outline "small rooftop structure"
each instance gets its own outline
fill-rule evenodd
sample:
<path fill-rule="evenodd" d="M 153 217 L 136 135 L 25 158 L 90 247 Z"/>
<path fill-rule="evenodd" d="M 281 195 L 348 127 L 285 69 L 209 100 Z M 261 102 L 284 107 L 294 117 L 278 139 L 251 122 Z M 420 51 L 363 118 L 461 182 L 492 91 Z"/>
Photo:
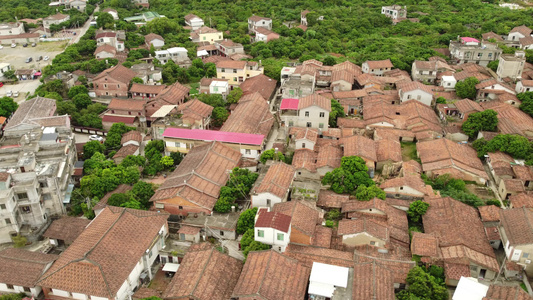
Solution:
<path fill-rule="evenodd" d="M 349 268 L 315 262 L 314 262 L 312 267 L 309 281 L 310 281 L 308 292 L 310 294 L 330 298 L 333 296 L 336 287 L 340 287 L 345 288 L 348 286 Z"/>

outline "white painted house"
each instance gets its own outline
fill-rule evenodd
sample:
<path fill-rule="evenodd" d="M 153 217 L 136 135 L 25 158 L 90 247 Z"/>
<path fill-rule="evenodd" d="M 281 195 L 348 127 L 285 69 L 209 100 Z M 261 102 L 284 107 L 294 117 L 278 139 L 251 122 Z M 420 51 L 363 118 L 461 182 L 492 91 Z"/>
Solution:
<path fill-rule="evenodd" d="M 37 283 L 41 274 L 48 270 L 55 260 L 59 259 L 59 255 L 46 254 L 38 252 L 32 252 L 27 250 L 14 248 L 8 248 L 0 252 L 0 293 L 5 294 L 24 293 L 28 296 L 37 298 L 43 289 Z"/>
<path fill-rule="evenodd" d="M 295 170 L 292 166 L 281 162 L 277 162 L 270 166 L 264 177 L 259 184 L 254 187 L 252 191 L 251 202 L 251 207 L 267 207 L 271 208 L 274 204 L 287 201 L 289 193 L 289 190 L 295 176 Z"/>
<path fill-rule="evenodd" d="M 365 61 L 362 65 L 362 72 L 364 73 L 368 73 L 373 74 L 377 76 L 382 76 L 384 72 L 389 71 L 394 67 L 390 59 L 386 59 L 388 60 L 372 61 Z"/>
<path fill-rule="evenodd" d="M 398 91 L 401 103 L 411 100 L 415 100 L 429 106 L 433 106 L 433 93 L 430 86 L 422 84 L 422 83 L 414 81 L 415 82 L 410 82 L 403 84 L 398 85 Z"/>
<path fill-rule="evenodd" d="M 327 129 L 329 121 L 329 114 L 331 111 L 331 100 L 317 94 L 313 94 L 302 98 L 298 100 L 298 107 L 297 126 L 302 127 L 309 127 L 321 129 Z"/>
<path fill-rule="evenodd" d="M 168 226 L 167 222 L 168 214 L 107 206 L 89 225 L 73 243 L 41 278 L 38 283 L 43 289 L 46 299 L 56 299 L 54 296 L 71 299 L 122 300 L 130 299 L 134 291 L 144 283 L 149 282 L 155 275 L 151 270 L 159 255 L 159 251 L 165 247 L 165 239 L 168 235 Z M 127 256 L 123 253 L 127 248 Z"/>
<path fill-rule="evenodd" d="M 345 289 L 352 282 L 349 282 L 349 268 L 315 262 L 313 263 L 309 280 L 309 285 L 308 294 L 315 296 L 309 299 L 338 299 L 334 297 L 336 288 L 341 288 Z"/>
<path fill-rule="evenodd" d="M 213 79 L 209 86 L 209 90 L 210 94 L 216 94 L 227 95 L 229 92 L 229 88 L 230 90 L 229 84 L 227 80 L 221 80 Z"/>
<path fill-rule="evenodd" d="M 8 70 L 12 70 L 11 64 L 9 63 L 0 63 L 0 77 L 3 77 L 5 72 L 10 71 Z"/>
<path fill-rule="evenodd" d="M 187 67 L 191 65 L 191 62 L 187 54 L 188 52 L 186 48 L 182 47 L 175 47 L 164 50 L 155 51 L 155 56 L 162 64 L 166 64 L 170 60 L 174 61 L 178 65 L 181 67 Z"/>
<path fill-rule="evenodd" d="M 280 252 L 284 252 L 290 240 L 291 226 L 291 217 L 287 215 L 277 212 L 270 212 L 268 208 L 260 208 L 255 217 L 254 240 L 264 244 L 271 245 L 273 250 Z"/>
<path fill-rule="evenodd" d="M 522 38 L 524 38 L 528 36 L 531 36 L 532 30 L 526 26 L 525 25 L 521 25 L 521 26 L 514 27 L 510 32 L 506 39 L 509 41 L 518 41 Z"/>
<path fill-rule="evenodd" d="M 516 89 L 515 87 L 516 93 L 531 92 L 533 91 L 533 80 L 520 80 L 516 85 Z M 1 73 L 1 69 L 0 71 Z"/>
<path fill-rule="evenodd" d="M 455 86 L 457 82 L 457 81 L 454 76 L 442 76 L 440 84 L 446 91 L 455 90 Z"/>
<path fill-rule="evenodd" d="M 184 17 L 186 25 L 191 27 L 192 30 L 196 30 L 204 26 L 204 20 L 199 17 L 193 14 L 189 14 Z"/>

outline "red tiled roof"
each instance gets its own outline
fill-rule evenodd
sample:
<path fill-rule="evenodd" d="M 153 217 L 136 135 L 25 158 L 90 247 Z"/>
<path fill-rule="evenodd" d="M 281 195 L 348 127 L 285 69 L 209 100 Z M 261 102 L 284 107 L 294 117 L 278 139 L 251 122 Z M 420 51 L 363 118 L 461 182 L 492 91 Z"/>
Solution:
<path fill-rule="evenodd" d="M 341 139 L 341 142 L 344 146 L 344 156 L 359 156 L 366 159 L 376 162 L 377 160 L 375 142 L 372 140 L 363 136 L 354 136 L 350 137 Z"/>
<path fill-rule="evenodd" d="M 291 226 L 298 229 L 303 233 L 309 236 L 313 236 L 316 228 L 316 225 L 320 223 L 320 214 L 318 210 L 314 205 L 309 203 L 305 201 L 291 201 L 287 202 L 276 203 L 273 207 L 271 211 L 282 213 L 291 217 Z"/>
<path fill-rule="evenodd" d="M 362 300 L 377 299 L 388 300 L 395 299 L 394 290 L 394 280 L 392 272 L 386 267 L 374 261 L 371 262 L 355 264 L 353 276 L 352 300 Z"/>
<path fill-rule="evenodd" d="M 201 230 L 203 228 L 184 225 L 182 226 L 181 226 L 177 233 L 180 234 L 190 235 L 194 235 L 198 234 Z"/>
<path fill-rule="evenodd" d="M 500 212 L 501 222 L 501 226 L 505 229 L 505 233 L 512 247 L 513 246 L 528 244 L 533 244 L 533 230 L 529 229 L 533 228 L 533 213 L 532 209 L 523 207 L 524 208 L 516 208 L 501 210 Z"/>
<path fill-rule="evenodd" d="M 319 193 L 318 197 L 317 206 L 325 208 L 341 208 L 343 203 L 350 201 L 349 199 L 349 195 L 343 194 L 338 194 L 330 190 L 321 190 Z"/>
<path fill-rule="evenodd" d="M 254 22 L 256 22 L 264 20 L 268 21 L 272 19 L 265 17 L 263 17 L 254 15 L 248 18 L 248 20 L 250 20 Z"/>
<path fill-rule="evenodd" d="M 237 69 L 245 69 L 247 64 L 247 62 L 245 61 L 225 60 L 224 61 L 220 61 L 216 62 L 216 67 L 218 68 Z"/>
<path fill-rule="evenodd" d="M 434 235 L 417 232 L 413 232 L 412 235 L 411 246 L 411 250 L 414 255 L 433 257 L 438 257 L 438 253 L 439 249 L 438 240 Z"/>
<path fill-rule="evenodd" d="M 478 207 L 481 216 L 481 220 L 484 222 L 499 222 L 500 220 L 500 215 L 499 213 L 501 209 L 498 207 L 494 205 L 485 205 L 487 206 L 482 206 Z"/>
<path fill-rule="evenodd" d="M 65 216 L 61 218 L 53 221 L 43 235 L 43 236 L 48 238 L 66 241 L 68 243 L 73 242 L 83 231 L 91 221 L 87 219 L 74 217 Z"/>
<path fill-rule="evenodd" d="M 248 94 L 257 92 L 260 93 L 263 98 L 267 100 L 272 96 L 276 88 L 277 81 L 265 75 L 261 74 L 247 79 L 239 86 L 243 92 L 243 94 Z"/>
<path fill-rule="evenodd" d="M 124 84 L 129 84 L 132 78 L 136 76 L 136 73 L 132 70 L 125 67 L 120 64 L 110 68 L 103 71 L 93 79 L 93 81 L 97 81 L 104 78 L 108 77 L 123 83 Z"/>
<path fill-rule="evenodd" d="M 143 111 L 145 103 L 145 101 L 143 100 L 121 99 L 113 98 L 109 104 L 108 107 L 109 110 L 114 110 L 114 109 L 118 110 L 133 111 Z"/>
<path fill-rule="evenodd" d="M 389 238 L 389 232 L 388 228 L 381 223 L 375 221 L 371 219 L 363 218 L 358 219 L 344 219 L 339 221 L 337 233 L 339 235 L 348 235 L 360 233 L 366 233 L 370 235 L 385 241 L 388 242 Z"/>
<path fill-rule="evenodd" d="M 277 300 L 281 299 L 288 300 L 299 300 L 305 297 L 310 272 L 310 268 L 287 256 L 278 253 L 272 250 L 266 251 L 250 252 L 247 258 L 240 277 L 233 292 L 233 297 L 261 298 L 267 300 Z"/>
<path fill-rule="evenodd" d="M 515 27 L 509 32 L 512 33 L 517 32 L 523 34 L 521 35 L 527 36 L 531 34 L 533 30 L 524 25 L 522 25 L 520 26 Z"/>
<path fill-rule="evenodd" d="M 236 259 L 220 252 L 209 243 L 193 244 L 188 250 L 180 264 L 179 268 L 163 294 L 163 299 L 185 299 L 218 300 L 225 300 L 229 299 L 236 284 L 242 269 L 242 263 Z"/>
<path fill-rule="evenodd" d="M 127 124 L 132 124 L 135 122 L 136 116 L 127 116 L 109 115 L 107 114 L 103 116 L 102 121 L 103 122 L 116 123 L 121 122 Z"/>
<path fill-rule="evenodd" d="M 259 185 L 253 189 L 253 194 L 270 193 L 283 199 L 287 193 L 290 186 L 294 178 L 295 171 L 293 167 L 282 162 L 278 162 L 270 166 L 265 176 Z"/>
<path fill-rule="evenodd" d="M 528 208 L 533 208 L 533 195 L 524 193 L 518 193 L 518 194 L 510 196 L 509 199 L 510 203 L 513 208 L 519 208 L 523 207 Z"/>
<path fill-rule="evenodd" d="M 519 286 L 507 286 L 491 284 L 487 292 L 486 296 L 481 300 L 530 300 L 533 298 Z"/>
<path fill-rule="evenodd" d="M 89 225 L 75 241 L 40 279 L 39 285 L 43 287 L 106 298 L 114 298 L 121 287 L 146 252 L 152 245 L 155 238 L 159 236 L 159 232 L 163 226 L 167 226 L 168 214 L 115 207 L 106 207 Z M 124 255 L 124 249 L 128 250 L 128 255 Z"/>
<path fill-rule="evenodd" d="M 113 159 L 120 158 L 124 158 L 130 155 L 135 155 L 135 153 L 139 150 L 139 146 L 133 144 L 129 144 L 127 145 L 122 147 L 117 151 L 113 157 Z"/>
<path fill-rule="evenodd" d="M 46 254 L 38 252 L 32 252 L 27 250 L 14 248 L 8 248 L 0 251 L 0 283 L 11 285 L 32 288 L 36 286 L 40 276 L 44 272 L 45 272 L 48 265 L 59 258 L 59 255 Z"/>
<path fill-rule="evenodd" d="M 255 223 L 255 228 L 271 228 L 276 229 L 283 232 L 288 233 L 291 225 L 291 217 L 281 213 L 275 212 L 269 212 L 264 209 L 258 209 L 258 217 Z"/>
<path fill-rule="evenodd" d="M 131 93 L 153 94 L 158 94 L 162 92 L 166 87 L 165 85 L 147 85 L 135 83 L 133 83 L 129 91 Z"/>
<path fill-rule="evenodd" d="M 340 167 L 343 154 L 343 152 L 338 146 L 330 145 L 326 145 L 320 147 L 318 152 L 316 166 L 318 168 L 325 167 L 336 168 Z"/>
<path fill-rule="evenodd" d="M 129 141 L 135 141 L 140 144 L 142 141 L 142 136 L 140 132 L 135 130 L 131 130 L 126 133 L 124 133 L 121 140 L 121 144 L 123 144 Z"/>
<path fill-rule="evenodd" d="M 298 106 L 299 110 L 307 108 L 311 106 L 317 106 L 329 112 L 331 111 L 331 100 L 321 96 L 317 94 L 313 94 L 299 99 Z"/>
<path fill-rule="evenodd" d="M 270 111 L 269 103 L 258 93 L 254 93 L 252 94 L 248 94 L 241 97 L 237 105 L 220 130 L 230 132 L 236 132 L 252 134 L 261 134 L 267 137 L 274 123 L 274 117 Z"/>
<path fill-rule="evenodd" d="M 154 33 L 150 33 L 150 34 L 145 35 L 145 41 L 146 43 L 150 43 L 154 40 L 158 39 L 159 40 L 164 41 L 164 39 L 163 37 L 159 35 Z"/>
<path fill-rule="evenodd" d="M 372 69 L 388 68 L 392 68 L 394 67 L 390 59 L 386 59 L 388 60 L 371 61 L 367 61 L 364 63 L 367 63 L 369 68 Z"/>

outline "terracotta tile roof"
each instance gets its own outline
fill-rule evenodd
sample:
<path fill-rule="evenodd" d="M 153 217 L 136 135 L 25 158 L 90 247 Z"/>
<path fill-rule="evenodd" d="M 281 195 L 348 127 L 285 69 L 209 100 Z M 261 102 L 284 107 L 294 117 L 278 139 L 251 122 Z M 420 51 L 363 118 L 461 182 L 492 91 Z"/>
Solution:
<path fill-rule="evenodd" d="M 458 263 L 454 263 L 446 262 L 444 264 L 444 271 L 446 279 L 451 280 L 460 280 L 461 277 L 469 277 L 471 274 L 470 269 L 468 263 L 460 261 L 462 262 Z"/>
<path fill-rule="evenodd" d="M 372 140 L 363 136 L 354 136 L 350 137 L 341 139 L 341 142 L 344 146 L 344 156 L 359 156 L 362 158 L 367 159 L 373 161 L 377 161 L 376 149 L 375 142 Z"/>
<path fill-rule="evenodd" d="M 37 119 L 31 119 L 32 123 L 40 125 L 42 127 L 63 127 L 70 128 L 71 123 L 70 122 L 70 116 L 66 115 L 62 115 L 64 116 L 57 116 L 45 117 Z"/>
<path fill-rule="evenodd" d="M 112 195 L 116 193 L 125 193 L 132 189 L 132 186 L 124 184 L 120 184 L 116 189 L 112 191 L 107 193 L 93 208 L 93 210 L 97 210 L 105 208 L 107 206 L 107 202 L 111 196 Z"/>
<path fill-rule="evenodd" d="M 157 39 L 163 41 L 163 42 L 165 41 L 163 37 L 157 34 L 153 33 L 148 33 L 150 34 L 145 35 L 145 43 L 151 43 L 152 41 Z"/>
<path fill-rule="evenodd" d="M 237 166 L 241 156 L 239 152 L 219 142 L 214 142 L 216 141 L 193 147 L 177 168 L 169 175 L 164 183 L 159 188 L 152 197 L 150 201 L 159 201 L 177 197 L 183 198 L 201 207 L 211 210 L 218 199 L 220 188 L 226 184 L 229 175 L 227 171 L 233 169 Z"/>
<path fill-rule="evenodd" d="M 190 88 L 181 85 L 178 81 L 170 86 L 167 86 L 157 97 L 150 100 L 145 106 L 146 116 L 151 116 L 159 109 L 164 105 L 178 105 L 183 103 L 184 99 L 189 96 Z"/>
<path fill-rule="evenodd" d="M 105 32 L 100 32 L 95 35 L 95 39 L 99 39 L 105 37 L 109 37 L 114 38 L 118 35 L 117 34 L 116 32 L 108 31 L 103 31 Z"/>
<path fill-rule="evenodd" d="M 481 162 L 477 156 L 477 152 L 471 147 L 467 145 L 461 145 L 447 139 L 439 139 L 435 140 L 417 143 L 417 149 L 422 163 L 423 171 L 431 171 L 449 168 L 458 168 L 463 171 L 469 172 L 481 178 L 488 179 L 488 177 Z"/>
<path fill-rule="evenodd" d="M 301 263 L 311 268 L 314 262 L 318 262 L 333 265 L 345 267 L 349 268 L 354 266 L 353 253 L 331 249 L 324 248 L 313 246 L 302 245 L 298 244 L 290 243 L 286 249 L 287 250 L 283 253 L 287 256 L 297 260 Z"/>
<path fill-rule="evenodd" d="M 533 43 L 533 37 L 530 35 L 523 38 L 520 38 L 519 41 L 522 46 L 522 47 L 532 45 Z"/>
<path fill-rule="evenodd" d="M 117 151 L 113 157 L 113 159 L 120 158 L 125 158 L 126 156 L 133 155 L 139 150 L 139 146 L 133 144 L 129 144 L 127 145 L 122 147 Z"/>
<path fill-rule="evenodd" d="M 124 84 L 129 84 L 132 78 L 136 76 L 136 73 L 132 70 L 123 66 L 119 64 L 115 66 L 107 69 L 103 71 L 93 79 L 93 81 L 97 81 L 104 78 L 111 78 Z"/>
<path fill-rule="evenodd" d="M 160 291 L 153 289 L 145 287 L 140 287 L 134 294 L 132 297 L 133 300 L 138 300 L 151 297 L 156 297 L 160 298 L 162 293 Z"/>
<path fill-rule="evenodd" d="M 492 38 L 498 41 L 503 41 L 503 38 L 499 35 L 491 31 L 490 32 L 484 33 L 483 32 L 482 37 L 484 40 L 488 40 Z"/>
<path fill-rule="evenodd" d="M 505 185 L 506 191 L 509 192 L 524 192 L 525 190 L 524 183 L 522 180 L 516 179 L 502 179 L 502 180 Z"/>
<path fill-rule="evenodd" d="M 343 151 L 339 147 L 334 145 L 328 144 L 319 148 L 317 157 L 316 168 L 327 167 L 336 168 L 340 167 L 343 154 Z"/>
<path fill-rule="evenodd" d="M 127 124 L 134 124 L 134 123 L 137 118 L 136 116 L 123 116 L 106 114 L 102 117 L 102 122 L 114 123 L 121 122 Z"/>
<path fill-rule="evenodd" d="M 283 199 L 287 193 L 290 186 L 294 178 L 295 171 L 293 167 L 282 162 L 278 162 L 270 166 L 265 176 L 259 185 L 253 188 L 253 194 L 270 193 Z"/>
<path fill-rule="evenodd" d="M 343 203 L 350 201 L 349 199 L 349 195 L 343 194 L 338 194 L 330 190 L 320 190 L 318 197 L 317 206 L 328 209 L 331 208 L 341 208 Z"/>
<path fill-rule="evenodd" d="M 483 298 L 483 300 L 530 300 L 533 298 L 519 286 L 507 286 L 497 285 L 491 284 L 487 292 L 486 297 Z"/>
<path fill-rule="evenodd" d="M 514 173 L 511 166 L 508 162 L 500 161 L 496 161 L 491 163 L 494 173 L 495 174 L 498 176 L 508 176 L 513 177 L 514 175 Z"/>
<path fill-rule="evenodd" d="M 347 60 L 343 62 L 335 65 L 333 66 L 332 71 L 338 71 L 343 70 L 352 73 L 353 76 L 356 76 L 362 74 L 362 72 L 361 67 Z"/>
<path fill-rule="evenodd" d="M 533 181 L 533 170 L 531 166 L 519 165 L 512 165 L 512 169 L 517 179 L 518 179 L 525 181 Z"/>
<path fill-rule="evenodd" d="M 177 110 L 182 114 L 182 120 L 188 120 L 192 121 L 191 123 L 196 122 L 194 121 L 202 122 L 202 120 L 207 118 L 211 115 L 214 108 L 211 106 L 197 99 L 193 99 L 182 104 L 178 106 Z"/>
<path fill-rule="evenodd" d="M 374 130 L 374 140 L 383 140 L 400 141 L 400 138 L 413 138 L 416 136 L 413 132 L 406 130 L 399 129 L 389 128 L 376 127 Z"/>
<path fill-rule="evenodd" d="M 195 18 L 199 18 L 199 17 L 193 14 L 189 14 L 185 16 L 184 15 L 184 19 L 187 21 L 190 21 Z"/>
<path fill-rule="evenodd" d="M 412 81 L 414 82 L 410 82 L 399 84 L 397 85 L 397 89 L 402 91 L 403 92 L 407 92 L 416 90 L 420 90 L 432 95 L 433 95 L 433 91 L 431 86 L 423 84 L 423 83 L 416 81 Z"/>
<path fill-rule="evenodd" d="M 350 72 L 342 70 L 338 70 L 340 71 L 333 71 L 331 77 L 331 82 L 334 83 L 338 81 L 344 81 L 352 85 L 353 85 L 354 81 L 354 75 Z"/>
<path fill-rule="evenodd" d="M 501 237 L 499 232 L 499 228 L 495 226 L 496 227 L 485 227 L 485 233 L 489 241 L 494 241 L 501 240 Z"/>
<path fill-rule="evenodd" d="M 43 236 L 48 238 L 66 241 L 68 243 L 73 242 L 82 232 L 87 226 L 91 221 L 87 219 L 74 217 L 65 216 L 61 218 L 53 221 L 43 235 Z"/>
<path fill-rule="evenodd" d="M 403 162 L 402 165 L 402 172 L 401 170 L 402 176 L 416 175 L 418 175 L 422 172 L 422 168 L 421 164 L 414 160 L 409 160 L 411 161 Z"/>
<path fill-rule="evenodd" d="M 294 151 L 294 157 L 293 155 L 292 165 L 295 169 L 296 170 L 305 169 L 312 173 L 316 173 L 316 169 L 317 153 L 312 150 L 305 148 L 301 149 L 298 149 Z"/>
<path fill-rule="evenodd" d="M 408 187 L 426 195 L 431 195 L 432 189 L 427 188 L 431 186 L 427 186 L 418 174 L 414 175 L 410 175 L 402 177 L 398 177 L 385 180 L 380 186 L 381 189 L 385 189 L 395 187 Z M 404 191 L 400 191 L 400 193 L 409 193 Z"/>
<path fill-rule="evenodd" d="M 36 120 L 54 115 L 56 108 L 56 100 L 42 97 L 38 96 L 38 97 L 25 101 L 21 102 L 18 108 L 12 116 L 7 124 L 4 128 L 4 130 L 9 130 L 23 124 L 32 124 Z"/>
<path fill-rule="evenodd" d="M 363 120 L 346 118 L 338 118 L 337 123 L 337 124 L 339 127 L 340 128 L 365 128 L 365 123 Z"/>
<path fill-rule="evenodd" d="M 480 112 L 484 110 L 478 103 L 469 99 L 464 99 L 462 100 L 456 101 L 454 104 L 457 109 L 462 113 Z"/>
<path fill-rule="evenodd" d="M 415 255 L 433 257 L 439 257 L 439 250 L 438 239 L 433 235 L 424 233 L 416 232 L 412 232 L 411 248 L 412 254 Z"/>
<path fill-rule="evenodd" d="M 59 255 L 45 254 L 38 252 L 32 252 L 27 250 L 14 248 L 8 248 L 0 251 L 0 283 L 32 288 L 36 286 L 40 276 L 45 272 L 51 263 L 59 258 Z"/>
<path fill-rule="evenodd" d="M 270 99 L 276 89 L 277 81 L 265 75 L 261 74 L 247 79 L 239 86 L 243 92 L 243 94 L 249 94 L 257 92 L 260 93 L 263 98 L 267 100 Z"/>
<path fill-rule="evenodd" d="M 203 228 L 184 225 L 182 226 L 181 226 L 177 233 L 180 234 L 190 235 L 194 235 L 198 234 L 201 230 Z"/>
<path fill-rule="evenodd" d="M 300 127 L 291 127 L 289 130 L 289 134 L 292 135 L 295 140 L 299 140 L 304 139 L 308 140 L 314 143 L 316 143 L 318 138 L 318 131 L 316 128 Z"/>
<path fill-rule="evenodd" d="M 215 63 L 215 64 L 220 61 L 228 61 L 232 59 L 228 57 L 226 57 L 215 55 L 201 59 L 205 63 Z"/>
<path fill-rule="evenodd" d="M 309 236 L 313 236 L 317 224 L 320 224 L 320 214 L 316 207 L 315 208 L 312 204 L 305 201 L 290 201 L 288 202 L 277 203 L 273 206 L 272 211 L 282 213 L 291 217 L 291 224 L 292 228 L 296 228 L 305 234 Z"/>
<path fill-rule="evenodd" d="M 254 22 L 262 21 L 263 20 L 267 21 L 271 21 L 272 19 L 265 17 L 263 17 L 254 15 L 248 18 L 248 20 L 250 20 Z"/>
<path fill-rule="evenodd" d="M 305 66 L 306 65 L 313 65 L 317 67 L 322 67 L 323 65 L 323 63 L 322 62 L 315 59 L 310 59 L 305 61 L 301 64 Z"/>
<path fill-rule="evenodd" d="M 480 213 L 481 219 L 484 222 L 499 222 L 500 220 L 500 208 L 494 205 L 485 205 L 487 206 L 482 206 L 478 207 L 479 213 Z"/>
<path fill-rule="evenodd" d="M 267 251 L 250 252 L 248 256 L 240 277 L 233 292 L 233 297 L 237 297 L 241 298 L 248 297 L 261 298 L 267 300 L 273 300 L 284 299 L 291 300 L 302 299 L 305 297 L 308 281 L 310 274 L 310 268 L 287 256 L 278 253 L 272 250 Z"/>
<path fill-rule="evenodd" d="M 119 110 L 132 111 L 142 111 L 144 110 L 145 100 L 120 99 L 114 98 L 113 98 L 109 104 L 108 107 L 109 110 L 113 110 L 115 109 Z"/>
<path fill-rule="evenodd" d="M 265 99 L 258 93 L 243 95 L 237 105 L 220 130 L 230 132 L 236 132 L 254 134 L 261 134 L 267 137 L 275 121 L 274 117 L 270 111 L 269 105 Z"/>
<path fill-rule="evenodd" d="M 107 298 L 114 298 L 124 282 L 149 248 L 163 226 L 167 226 L 168 214 L 114 207 L 107 207 L 96 217 L 75 241 L 40 279 L 39 284 L 43 287 Z M 124 255 L 124 249 L 127 249 L 128 255 Z"/>
<path fill-rule="evenodd" d="M 333 98 L 340 100 L 351 99 L 358 99 L 364 97 L 368 95 L 366 89 L 361 89 L 363 90 L 340 91 L 334 91 L 333 94 Z"/>
<path fill-rule="evenodd" d="M 313 106 L 317 106 L 329 112 L 331 111 L 331 100 L 321 96 L 317 94 L 313 94 L 299 99 L 298 106 L 299 110 L 307 108 Z"/>
<path fill-rule="evenodd" d="M 518 193 L 518 194 L 510 196 L 509 199 L 510 203 L 513 208 L 519 208 L 523 207 L 528 208 L 533 208 L 533 196 L 532 194 L 522 193 Z"/>
<path fill-rule="evenodd" d="M 490 152 L 487 154 L 489 158 L 491 163 L 498 162 L 505 162 L 509 164 L 512 162 L 514 162 L 514 159 L 509 155 L 503 152 L 499 151 L 495 152 Z"/>
<path fill-rule="evenodd" d="M 145 85 L 143 84 L 133 83 L 129 91 L 131 93 L 153 94 L 159 95 L 166 87 L 165 85 Z"/>
<path fill-rule="evenodd" d="M 386 300 L 395 299 L 394 288 L 394 280 L 392 272 L 385 267 L 374 261 L 372 262 L 355 264 L 354 268 L 352 294 L 352 300 L 358 300 L 379 299 Z"/>
<path fill-rule="evenodd" d="M 142 141 L 142 136 L 140 132 L 135 130 L 132 130 L 128 132 L 123 134 L 121 141 L 121 144 L 123 144 L 129 141 L 135 141 L 140 144 Z"/>
<path fill-rule="evenodd" d="M 339 221 L 338 226 L 337 235 L 348 235 L 361 233 L 365 233 L 385 241 L 385 242 L 389 242 L 389 232 L 388 228 L 381 223 L 375 221 L 371 219 L 364 218 L 355 220 L 349 219 L 344 219 Z"/>
<path fill-rule="evenodd" d="M 498 266 L 493 249 L 486 240 L 483 225 L 475 208 L 448 197 L 443 198 L 434 198 L 425 200 L 430 206 L 423 218 L 424 229 L 426 233 L 431 234 L 438 238 L 442 258 L 456 261 L 458 259 L 468 259 L 493 270 L 497 270 Z M 453 232 L 449 230 L 450 226 L 454 227 Z"/>
<path fill-rule="evenodd" d="M 379 162 L 384 161 L 401 162 L 402 160 L 401 146 L 399 141 L 393 140 L 379 140 L 375 141 L 376 153 L 377 161 Z"/>
<path fill-rule="evenodd" d="M 110 45 L 106 44 L 105 44 L 96 48 L 94 55 L 96 55 L 102 52 L 106 52 L 115 55 L 117 52 L 116 48 Z"/>
<path fill-rule="evenodd" d="M 397 247 L 397 253 L 393 253 L 390 251 L 396 249 L 389 249 L 389 253 L 380 253 L 379 248 L 368 245 L 364 245 L 360 247 L 356 247 L 354 254 L 354 259 L 355 263 L 375 262 L 393 272 L 393 283 L 406 283 L 407 275 L 411 268 L 415 267 L 417 263 L 413 261 L 409 252 L 403 253 L 403 251 L 398 249 L 403 247 Z"/>
<path fill-rule="evenodd" d="M 213 28 L 207 27 L 208 26 L 203 26 L 198 29 L 194 31 L 194 33 L 199 34 L 211 33 L 215 33 L 219 32 L 219 31 Z"/>
<path fill-rule="evenodd" d="M 238 260 L 226 254 L 221 253 L 208 243 L 195 244 L 190 247 L 180 264 L 179 268 L 163 294 L 163 298 L 167 299 L 180 298 L 192 298 L 200 300 L 225 300 L 230 298 L 242 270 L 242 263 Z"/>
<path fill-rule="evenodd" d="M 10 176 L 10 174 L 6 172 L 0 172 L 0 182 L 6 182 Z"/>
<path fill-rule="evenodd" d="M 342 137 L 342 133 L 341 129 L 337 128 L 327 128 L 329 129 L 322 130 L 322 135 L 325 139 L 327 137 L 329 138 L 338 139 Z"/>
<path fill-rule="evenodd" d="M 386 59 L 388 60 L 371 61 L 367 61 L 364 63 L 367 63 L 369 68 L 372 69 L 389 68 L 393 68 L 394 66 L 390 60 L 391 59 Z"/>
<path fill-rule="evenodd" d="M 532 32 L 532 29 L 531 29 L 524 25 L 519 26 L 515 27 L 509 32 L 512 33 L 516 32 L 520 33 L 525 36 L 529 36 Z"/>
<path fill-rule="evenodd" d="M 527 244 L 533 244 L 533 211 L 529 208 L 522 208 L 517 208 L 502 210 L 500 211 L 501 221 L 501 225 L 505 230 L 505 232 L 512 246 Z"/>
<path fill-rule="evenodd" d="M 237 69 L 245 69 L 247 64 L 247 62 L 245 61 L 225 60 L 224 61 L 220 61 L 216 62 L 216 67 L 218 68 Z"/>
<path fill-rule="evenodd" d="M 274 212 L 269 212 L 264 209 L 259 209 L 257 214 L 258 214 L 257 220 L 255 222 L 255 228 L 271 228 L 276 229 L 283 232 L 288 233 L 291 225 L 291 217 L 282 213 Z"/>
<path fill-rule="evenodd" d="M 331 246 L 331 241 L 333 232 L 332 228 L 326 227 L 321 225 L 317 225 L 316 224 L 315 233 L 312 239 L 313 243 L 312 245 L 315 246 L 329 249 Z"/>

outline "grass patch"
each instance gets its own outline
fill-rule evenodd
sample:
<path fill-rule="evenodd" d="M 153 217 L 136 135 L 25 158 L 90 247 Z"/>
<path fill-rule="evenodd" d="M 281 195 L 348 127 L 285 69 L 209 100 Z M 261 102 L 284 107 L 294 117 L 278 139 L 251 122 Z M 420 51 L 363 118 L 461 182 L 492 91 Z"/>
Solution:
<path fill-rule="evenodd" d="M 405 161 L 414 160 L 420 163 L 421 163 L 421 161 L 417 155 L 416 144 L 417 143 L 411 142 L 401 142 L 402 159 Z"/>
<path fill-rule="evenodd" d="M 195 95 L 199 94 L 199 92 L 200 84 L 198 83 L 191 83 L 189 84 L 191 89 L 190 91 L 190 95 Z"/>
<path fill-rule="evenodd" d="M 526 285 L 522 282 L 521 281 L 520 286 L 524 291 L 528 292 Z"/>

